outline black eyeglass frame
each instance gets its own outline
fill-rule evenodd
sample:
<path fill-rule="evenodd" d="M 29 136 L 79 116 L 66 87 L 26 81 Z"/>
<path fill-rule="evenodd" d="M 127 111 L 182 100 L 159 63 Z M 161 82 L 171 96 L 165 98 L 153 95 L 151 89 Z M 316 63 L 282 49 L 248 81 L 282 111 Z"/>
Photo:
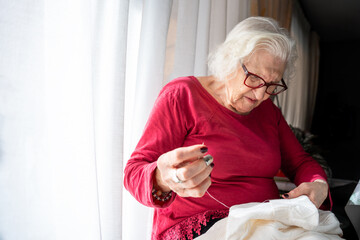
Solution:
<path fill-rule="evenodd" d="M 250 88 L 255 89 L 260 88 L 266 86 L 266 88 L 265 92 L 270 95 L 277 95 L 287 90 L 288 88 L 282 77 L 281 82 L 283 84 L 273 83 L 267 83 L 263 78 L 258 75 L 251 72 L 247 70 L 246 66 L 243 64 L 242 63 L 242 67 L 246 75 L 245 79 L 244 80 L 244 85 Z M 251 75 L 252 75 L 258 78 L 264 82 L 255 87 L 247 85 L 246 82 L 247 78 Z M 279 91 L 274 93 L 275 92 L 271 92 L 271 93 L 267 91 L 269 86 L 278 86 L 283 88 Z"/>

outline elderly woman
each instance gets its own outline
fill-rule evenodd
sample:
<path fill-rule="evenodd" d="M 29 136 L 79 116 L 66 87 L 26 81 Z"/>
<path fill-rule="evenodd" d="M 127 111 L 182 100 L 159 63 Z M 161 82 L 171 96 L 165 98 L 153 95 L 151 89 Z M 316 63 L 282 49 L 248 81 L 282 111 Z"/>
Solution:
<path fill-rule="evenodd" d="M 292 74 L 296 55 L 294 42 L 282 28 L 272 19 L 260 17 L 251 17 L 241 22 L 230 32 L 225 41 L 209 57 L 209 68 L 213 75 L 202 77 L 181 77 L 170 82 L 161 91 L 152 110 L 142 136 L 125 169 L 124 186 L 141 203 L 155 209 L 153 226 L 152 239 L 192 239 L 203 233 L 218 220 L 227 216 L 231 206 L 251 202 L 262 202 L 266 200 L 279 198 L 279 192 L 273 178 L 280 168 L 298 187 L 283 196 L 285 198 L 294 198 L 305 194 L 318 208 L 328 196 L 328 187 L 325 173 L 318 163 L 305 152 L 287 124 L 280 111 L 272 102 L 270 97 L 279 94 L 287 89 L 286 83 Z"/>

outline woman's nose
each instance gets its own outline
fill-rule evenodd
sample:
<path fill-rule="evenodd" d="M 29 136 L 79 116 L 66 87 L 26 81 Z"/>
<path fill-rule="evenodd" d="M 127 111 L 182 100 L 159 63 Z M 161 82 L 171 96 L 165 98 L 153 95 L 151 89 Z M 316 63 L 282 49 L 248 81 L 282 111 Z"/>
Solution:
<path fill-rule="evenodd" d="M 253 89 L 253 90 L 256 100 L 260 100 L 263 99 L 266 92 L 266 86 L 264 86 L 262 87 Z"/>

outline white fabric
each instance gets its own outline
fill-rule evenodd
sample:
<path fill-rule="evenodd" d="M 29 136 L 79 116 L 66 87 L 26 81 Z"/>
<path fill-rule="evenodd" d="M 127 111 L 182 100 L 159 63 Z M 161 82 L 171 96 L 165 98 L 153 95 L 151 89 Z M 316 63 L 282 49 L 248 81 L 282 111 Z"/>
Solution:
<path fill-rule="evenodd" d="M 294 239 L 305 240 L 321 240 L 323 239 L 330 240 L 343 239 L 338 235 L 342 235 L 342 231 L 339 222 L 333 213 L 329 211 L 318 210 L 306 196 L 301 196 L 294 199 L 269 200 L 269 202 L 259 203 L 252 203 L 237 205 L 230 208 L 230 212 L 228 217 L 221 220 L 214 224 L 207 232 L 196 239 L 199 240 L 239 240 L 243 239 L 252 240 L 265 239 L 290 240 Z"/>

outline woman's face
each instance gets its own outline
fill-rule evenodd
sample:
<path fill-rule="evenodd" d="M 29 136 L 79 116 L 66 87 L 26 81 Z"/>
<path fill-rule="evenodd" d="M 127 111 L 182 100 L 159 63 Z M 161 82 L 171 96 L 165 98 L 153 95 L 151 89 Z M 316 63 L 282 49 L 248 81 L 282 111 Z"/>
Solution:
<path fill-rule="evenodd" d="M 237 73 L 230 76 L 225 83 L 226 87 L 226 99 L 225 101 L 228 108 L 235 112 L 243 115 L 247 115 L 255 108 L 260 105 L 260 103 L 269 98 L 270 95 L 265 92 L 266 88 L 265 86 L 257 89 L 251 89 L 244 84 L 244 80 L 246 75 L 240 63 Z M 275 58 L 266 51 L 264 50 L 256 50 L 244 64 L 249 72 L 253 73 L 263 78 L 268 83 L 279 83 L 283 75 L 285 68 L 285 62 Z"/>

